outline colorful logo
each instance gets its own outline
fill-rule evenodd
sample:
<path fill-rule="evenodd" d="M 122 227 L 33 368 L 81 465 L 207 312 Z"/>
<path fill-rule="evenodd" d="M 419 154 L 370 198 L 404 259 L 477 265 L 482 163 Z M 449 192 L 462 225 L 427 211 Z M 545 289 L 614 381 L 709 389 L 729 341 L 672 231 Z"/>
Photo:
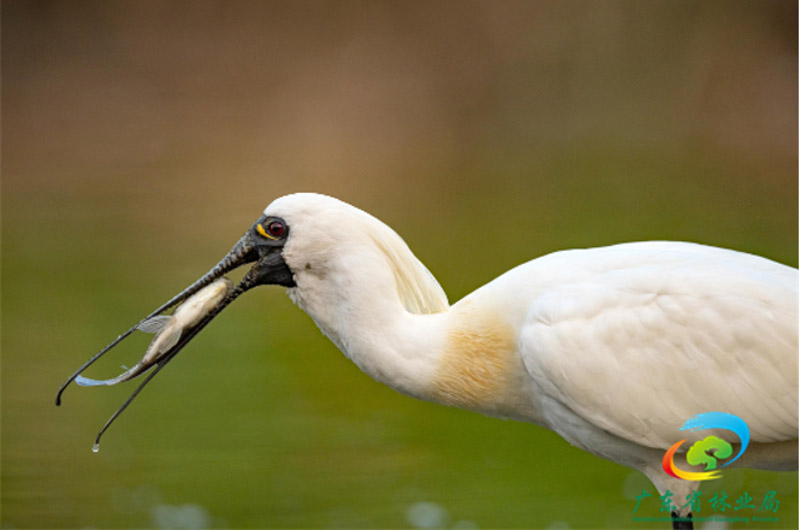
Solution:
<path fill-rule="evenodd" d="M 662 461 L 663 470 L 672 477 L 694 481 L 709 480 L 721 478 L 722 474 L 720 468 L 727 466 L 736 461 L 744 452 L 749 444 L 750 436 L 749 429 L 744 421 L 735 415 L 719 412 L 707 412 L 688 419 L 680 430 L 697 431 L 711 429 L 724 429 L 732 432 L 738 437 L 740 445 L 738 453 L 731 459 L 718 466 L 718 460 L 729 458 L 733 452 L 733 447 L 728 441 L 713 435 L 697 441 L 689 448 L 686 454 L 686 460 L 691 465 L 705 465 L 705 471 L 699 472 L 684 471 L 676 467 L 674 461 L 674 454 L 686 439 L 677 442 L 666 451 Z"/>

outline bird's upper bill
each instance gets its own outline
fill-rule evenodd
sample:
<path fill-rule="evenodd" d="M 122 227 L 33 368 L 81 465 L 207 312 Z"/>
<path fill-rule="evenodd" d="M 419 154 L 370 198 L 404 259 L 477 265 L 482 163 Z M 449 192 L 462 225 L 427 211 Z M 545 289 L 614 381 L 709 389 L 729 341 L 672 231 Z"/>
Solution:
<path fill-rule="evenodd" d="M 283 220 L 275 216 L 262 215 L 239 240 L 222 260 L 207 273 L 184 290 L 165 303 L 111 343 L 81 366 L 60 388 L 55 403 L 59 405 L 63 391 L 73 381 L 91 381 L 95 384 L 114 384 L 110 382 L 95 381 L 82 378 L 80 374 L 103 355 L 136 330 L 142 329 L 142 324 L 159 315 L 188 300 L 202 289 L 227 273 L 246 264 L 254 263 L 236 286 L 228 291 L 227 296 L 213 306 L 204 310 L 204 314 L 193 324 L 182 330 L 179 340 L 170 348 L 161 354 L 148 359 L 144 359 L 138 375 L 150 371 L 149 375 L 136 390 L 131 397 L 112 418 L 109 423 L 121 412 L 156 373 L 182 350 L 190 340 L 230 303 L 243 293 L 257 286 L 270 284 L 291 287 L 295 286 L 293 274 L 282 258 L 282 250 L 289 233 L 289 228 Z"/>

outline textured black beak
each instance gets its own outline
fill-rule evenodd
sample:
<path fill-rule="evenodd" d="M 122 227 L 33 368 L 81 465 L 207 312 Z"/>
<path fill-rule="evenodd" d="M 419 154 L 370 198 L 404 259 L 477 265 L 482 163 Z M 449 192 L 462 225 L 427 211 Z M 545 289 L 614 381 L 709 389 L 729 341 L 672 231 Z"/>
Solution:
<path fill-rule="evenodd" d="M 68 378 L 60 388 L 56 397 L 56 405 L 60 405 L 62 394 L 68 385 L 72 382 L 85 370 L 106 353 L 135 331 L 141 323 L 174 307 L 228 272 L 248 263 L 255 263 L 242 279 L 218 305 L 195 326 L 188 330 L 181 337 L 177 344 L 161 357 L 153 361 L 152 365 L 156 367 L 146 378 L 117 412 L 110 418 L 97 437 L 97 443 L 102 434 L 114 419 L 118 416 L 149 381 L 173 358 L 178 354 L 189 341 L 226 307 L 241 294 L 259 285 L 273 284 L 291 287 L 295 285 L 292 272 L 283 260 L 282 252 L 288 231 L 280 238 L 264 237 L 264 227 L 271 219 L 262 216 L 253 225 L 215 266 L 188 287 L 173 297 L 109 344 L 86 362 Z"/>

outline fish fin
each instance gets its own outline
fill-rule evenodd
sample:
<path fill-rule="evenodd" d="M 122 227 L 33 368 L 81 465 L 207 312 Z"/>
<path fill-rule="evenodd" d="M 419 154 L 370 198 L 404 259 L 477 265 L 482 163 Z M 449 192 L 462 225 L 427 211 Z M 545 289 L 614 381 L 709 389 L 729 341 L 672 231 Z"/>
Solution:
<path fill-rule="evenodd" d="M 182 333 L 182 329 L 176 325 L 162 332 L 164 333 L 159 338 L 158 352 L 163 354 L 170 350 L 178 341 Z"/>
<path fill-rule="evenodd" d="M 169 315 L 157 315 L 142 322 L 137 325 L 138 330 L 148 333 L 157 333 L 161 331 L 171 323 L 174 319 L 174 317 Z"/>

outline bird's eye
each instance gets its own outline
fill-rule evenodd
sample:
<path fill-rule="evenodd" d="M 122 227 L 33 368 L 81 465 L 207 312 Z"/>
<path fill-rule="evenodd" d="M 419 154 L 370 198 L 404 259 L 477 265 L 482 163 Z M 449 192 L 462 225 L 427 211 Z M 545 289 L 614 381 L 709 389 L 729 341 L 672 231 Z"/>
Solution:
<path fill-rule="evenodd" d="M 257 232 L 266 239 L 275 240 L 280 240 L 285 239 L 288 233 L 288 227 L 282 220 L 274 219 L 266 223 L 257 222 L 254 227 Z"/>
<path fill-rule="evenodd" d="M 283 237 L 286 231 L 286 226 L 283 222 L 277 221 L 273 221 L 266 226 L 268 234 L 274 238 L 279 238 Z"/>

